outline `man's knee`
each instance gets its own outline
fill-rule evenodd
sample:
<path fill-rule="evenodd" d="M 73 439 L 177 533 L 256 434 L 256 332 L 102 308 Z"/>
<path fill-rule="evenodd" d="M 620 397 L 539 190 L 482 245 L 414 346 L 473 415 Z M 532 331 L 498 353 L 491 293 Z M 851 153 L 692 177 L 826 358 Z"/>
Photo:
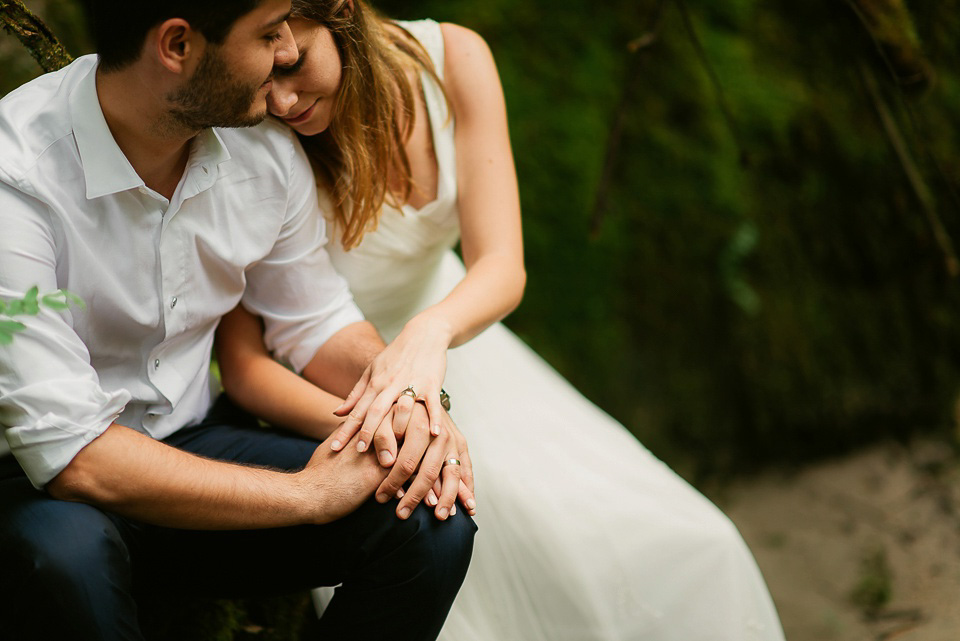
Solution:
<path fill-rule="evenodd" d="M 64 594 L 75 591 L 86 592 L 98 579 L 115 585 L 119 579 L 129 583 L 129 552 L 113 521 L 102 512 L 88 505 L 50 500 L 43 500 L 21 507 L 8 517 L 14 517 L 3 526 L 2 545 L 7 567 L 2 580 L 4 592 L 27 591 L 34 593 Z"/>
<path fill-rule="evenodd" d="M 437 520 L 432 510 L 420 505 L 406 521 L 401 521 L 396 525 L 408 538 L 408 542 L 403 546 L 405 554 L 419 562 L 420 569 L 429 580 L 437 584 L 438 588 L 447 588 L 458 589 L 463 580 L 472 554 L 474 538 L 477 528 L 472 518 L 462 509 L 444 521 Z"/>

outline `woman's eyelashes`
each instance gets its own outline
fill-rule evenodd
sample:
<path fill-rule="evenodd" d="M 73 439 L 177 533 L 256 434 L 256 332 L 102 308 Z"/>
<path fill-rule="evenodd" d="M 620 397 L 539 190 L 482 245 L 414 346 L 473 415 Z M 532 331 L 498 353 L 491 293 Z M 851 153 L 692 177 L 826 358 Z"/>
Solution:
<path fill-rule="evenodd" d="M 285 66 L 276 66 L 274 69 L 274 75 L 281 78 L 293 75 L 299 71 L 304 64 L 307 54 L 308 49 L 302 49 L 298 48 L 299 54 L 297 61 L 291 65 Z"/>

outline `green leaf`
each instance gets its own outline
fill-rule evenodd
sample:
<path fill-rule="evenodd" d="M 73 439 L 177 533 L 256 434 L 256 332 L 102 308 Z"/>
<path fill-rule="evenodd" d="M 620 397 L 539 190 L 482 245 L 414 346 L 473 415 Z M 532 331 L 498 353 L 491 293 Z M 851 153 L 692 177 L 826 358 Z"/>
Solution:
<path fill-rule="evenodd" d="M 81 309 L 86 308 L 83 300 L 78 296 L 66 290 L 60 289 L 44 295 L 41 299 L 42 304 L 48 308 L 60 311 L 68 309 L 71 304 Z"/>
<path fill-rule="evenodd" d="M 23 305 L 23 313 L 31 315 L 36 315 L 39 313 L 38 292 L 38 287 L 34 286 L 27 292 L 22 301 Z"/>
<path fill-rule="evenodd" d="M 59 292 L 54 292 L 56 293 L 44 295 L 41 299 L 42 304 L 47 307 L 54 310 L 60 311 L 68 309 L 70 307 L 67 303 L 60 299 Z"/>
<path fill-rule="evenodd" d="M 7 345 L 12 342 L 14 334 L 25 329 L 25 325 L 17 321 L 9 320 L 0 320 L 0 345 Z"/>

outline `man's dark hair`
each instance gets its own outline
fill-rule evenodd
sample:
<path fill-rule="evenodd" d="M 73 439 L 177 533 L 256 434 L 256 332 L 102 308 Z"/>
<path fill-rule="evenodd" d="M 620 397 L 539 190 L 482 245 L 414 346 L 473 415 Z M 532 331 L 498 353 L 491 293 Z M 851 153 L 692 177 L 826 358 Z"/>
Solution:
<path fill-rule="evenodd" d="M 198 31 L 211 43 L 222 44 L 234 23 L 241 17 L 257 7 L 262 0 L 84 0 L 83 4 L 87 14 L 88 22 L 100 60 L 101 69 L 105 71 L 119 70 L 135 62 L 140 56 L 147 32 L 153 27 L 167 19 L 182 18 Z"/>

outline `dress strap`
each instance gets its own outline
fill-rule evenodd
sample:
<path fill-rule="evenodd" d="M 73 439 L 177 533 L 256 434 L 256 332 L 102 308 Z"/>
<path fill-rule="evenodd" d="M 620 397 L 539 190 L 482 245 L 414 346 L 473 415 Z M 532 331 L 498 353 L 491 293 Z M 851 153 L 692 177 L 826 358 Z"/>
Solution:
<path fill-rule="evenodd" d="M 449 114 L 449 106 L 444 93 L 440 86 L 430 74 L 423 70 L 420 76 L 424 97 L 429 118 L 438 168 L 438 195 L 435 204 L 455 202 L 457 195 L 454 120 Z M 404 29 L 420 42 L 433 63 L 438 79 L 443 80 L 445 53 L 443 35 L 440 24 L 430 19 L 413 21 L 396 21 L 397 25 Z M 455 214 L 455 207 L 451 206 L 448 212 Z"/>
<path fill-rule="evenodd" d="M 438 77 L 443 81 L 444 75 L 444 57 L 445 53 L 442 33 L 439 23 L 431 19 L 424 19 L 413 21 L 396 21 L 396 23 L 416 38 L 424 48 L 434 64 Z"/>

